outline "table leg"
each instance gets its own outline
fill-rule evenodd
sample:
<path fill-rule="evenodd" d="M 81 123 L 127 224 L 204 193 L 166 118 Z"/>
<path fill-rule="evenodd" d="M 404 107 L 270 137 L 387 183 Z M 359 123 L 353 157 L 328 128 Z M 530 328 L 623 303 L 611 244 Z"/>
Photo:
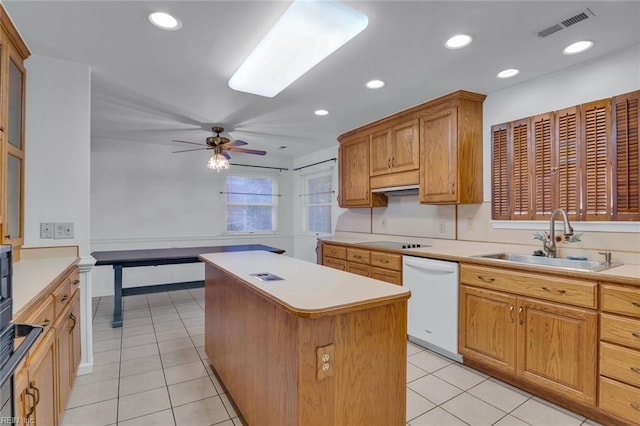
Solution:
<path fill-rule="evenodd" d="M 123 320 L 122 319 L 122 265 L 113 264 L 114 274 L 114 303 L 112 328 L 122 327 Z"/>

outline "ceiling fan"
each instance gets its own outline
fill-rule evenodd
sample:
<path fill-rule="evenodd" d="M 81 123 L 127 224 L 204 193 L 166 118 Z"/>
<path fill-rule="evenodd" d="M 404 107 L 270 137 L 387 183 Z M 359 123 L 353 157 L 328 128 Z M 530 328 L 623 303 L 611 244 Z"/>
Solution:
<path fill-rule="evenodd" d="M 175 142 L 201 146 L 201 148 L 198 148 L 175 151 L 172 153 L 178 153 L 201 150 L 213 150 L 214 153 L 207 163 L 207 167 L 215 170 L 228 169 L 229 165 L 230 154 L 227 151 L 261 155 L 265 155 L 267 151 L 243 148 L 239 147 L 248 144 L 241 140 L 236 140 L 232 141 L 228 138 L 220 135 L 225 129 L 221 127 L 215 126 L 211 130 L 216 134 L 205 139 L 206 144 L 180 140 L 172 140 Z"/>

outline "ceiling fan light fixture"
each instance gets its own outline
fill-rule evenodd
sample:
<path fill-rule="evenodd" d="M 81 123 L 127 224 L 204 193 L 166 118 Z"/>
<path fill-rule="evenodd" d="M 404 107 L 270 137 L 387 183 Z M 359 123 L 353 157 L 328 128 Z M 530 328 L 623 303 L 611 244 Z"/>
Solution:
<path fill-rule="evenodd" d="M 227 158 L 222 154 L 217 152 L 211 156 L 207 163 L 207 168 L 218 171 L 222 170 L 226 170 L 230 168 L 230 164 Z"/>
<path fill-rule="evenodd" d="M 181 28 L 182 24 L 180 20 L 173 16 L 165 12 L 151 12 L 148 16 L 149 21 L 155 26 L 162 29 L 167 30 L 177 30 Z"/>
<path fill-rule="evenodd" d="M 229 87 L 235 90 L 267 97 L 275 96 L 324 59 L 366 28 L 368 24 L 368 16 L 348 6 L 333 0 L 296 0 L 289 7 L 241 65 L 228 82 Z"/>

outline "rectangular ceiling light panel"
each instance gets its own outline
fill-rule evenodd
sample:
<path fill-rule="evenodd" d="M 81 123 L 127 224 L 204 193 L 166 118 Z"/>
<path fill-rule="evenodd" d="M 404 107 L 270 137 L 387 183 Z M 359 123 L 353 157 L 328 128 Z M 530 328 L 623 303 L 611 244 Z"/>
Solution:
<path fill-rule="evenodd" d="M 367 27 L 369 18 L 364 14 L 336 1 L 330 0 L 295 0 L 230 79 L 228 84 L 232 89 L 272 98 L 301 76 Z"/>

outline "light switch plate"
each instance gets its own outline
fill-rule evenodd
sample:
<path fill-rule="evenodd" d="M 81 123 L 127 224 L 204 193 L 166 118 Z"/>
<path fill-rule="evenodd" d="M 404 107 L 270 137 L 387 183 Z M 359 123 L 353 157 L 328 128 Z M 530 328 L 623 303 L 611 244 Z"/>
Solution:
<path fill-rule="evenodd" d="M 54 239 L 70 239 L 74 238 L 74 223 L 55 223 L 54 230 Z"/>
<path fill-rule="evenodd" d="M 48 222 L 44 223 L 40 223 L 40 237 L 41 239 L 45 239 L 54 238 L 54 223 Z"/>

